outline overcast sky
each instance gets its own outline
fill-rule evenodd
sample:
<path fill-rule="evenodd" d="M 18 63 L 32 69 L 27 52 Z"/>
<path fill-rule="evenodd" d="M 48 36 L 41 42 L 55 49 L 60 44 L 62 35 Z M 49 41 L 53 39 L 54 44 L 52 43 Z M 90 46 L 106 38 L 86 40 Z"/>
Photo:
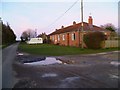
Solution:
<path fill-rule="evenodd" d="M 77 0 L 37 0 L 2 0 L 2 2 L 0 5 L 1 10 L 0 15 L 1 16 L 4 23 L 8 22 L 14 31 L 17 36 L 17 39 L 19 39 L 21 35 L 22 32 L 27 29 L 33 29 L 33 30 L 37 29 L 37 34 L 39 34 L 43 32 L 45 32 L 48 34 L 52 32 L 56 29 L 57 29 L 61 28 L 62 24 L 63 26 L 67 26 L 72 25 L 73 21 L 80 22 L 81 22 L 80 3 L 81 0 L 80 0 L 61 18 L 54 23 L 53 22 L 67 10 L 73 3 L 77 1 Z M 93 18 L 93 24 L 98 26 L 103 25 L 107 23 L 111 23 L 118 27 L 118 1 L 120 0 L 101 0 L 97 1 L 93 0 L 83 0 L 84 2 L 84 22 L 88 22 L 88 18 L 90 14 L 90 12 Z M 53 23 L 52 25 L 50 24 Z"/>

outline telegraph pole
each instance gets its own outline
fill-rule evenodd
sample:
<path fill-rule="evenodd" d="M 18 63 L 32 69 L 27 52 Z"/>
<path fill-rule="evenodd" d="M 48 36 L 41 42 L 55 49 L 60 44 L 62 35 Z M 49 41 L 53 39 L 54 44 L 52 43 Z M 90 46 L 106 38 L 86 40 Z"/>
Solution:
<path fill-rule="evenodd" d="M 83 25 L 84 27 L 83 22 L 83 0 L 81 0 L 81 48 L 85 48 L 84 47 L 83 37 L 84 39 L 83 35 L 84 31 Z"/>

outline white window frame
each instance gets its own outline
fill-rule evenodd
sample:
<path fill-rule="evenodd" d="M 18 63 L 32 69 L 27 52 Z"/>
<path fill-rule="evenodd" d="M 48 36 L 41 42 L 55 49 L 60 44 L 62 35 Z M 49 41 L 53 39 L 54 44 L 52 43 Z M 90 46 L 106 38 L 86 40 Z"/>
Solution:
<path fill-rule="evenodd" d="M 52 40 L 54 41 L 54 36 L 52 36 Z"/>
<path fill-rule="evenodd" d="M 72 39 L 74 42 L 75 38 L 75 33 L 72 33 Z"/>
<path fill-rule="evenodd" d="M 58 35 L 58 41 L 60 41 L 60 35 Z"/>
<path fill-rule="evenodd" d="M 57 42 L 57 35 L 55 35 L 54 38 L 55 38 L 55 42 Z"/>
<path fill-rule="evenodd" d="M 65 35 L 63 33 L 62 38 L 63 36 L 63 42 L 65 39 Z"/>

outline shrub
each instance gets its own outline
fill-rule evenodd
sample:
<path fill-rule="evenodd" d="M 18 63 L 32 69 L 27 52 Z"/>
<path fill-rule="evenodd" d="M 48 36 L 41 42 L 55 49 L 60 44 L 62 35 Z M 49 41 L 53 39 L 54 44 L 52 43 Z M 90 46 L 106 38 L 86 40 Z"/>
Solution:
<path fill-rule="evenodd" d="M 84 35 L 84 40 L 83 38 L 85 45 L 86 43 L 87 48 L 95 49 L 99 49 L 104 47 L 105 45 L 105 37 L 104 33 L 100 32 L 96 32 L 98 31 L 94 32 L 90 32 Z"/>

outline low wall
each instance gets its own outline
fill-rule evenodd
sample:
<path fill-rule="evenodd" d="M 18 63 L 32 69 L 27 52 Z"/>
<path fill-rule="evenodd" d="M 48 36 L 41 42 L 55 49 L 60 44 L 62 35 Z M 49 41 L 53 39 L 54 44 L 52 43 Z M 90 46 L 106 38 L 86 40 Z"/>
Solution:
<path fill-rule="evenodd" d="M 105 48 L 114 47 L 120 47 L 119 44 L 120 46 L 120 40 L 106 40 L 105 43 Z"/>

